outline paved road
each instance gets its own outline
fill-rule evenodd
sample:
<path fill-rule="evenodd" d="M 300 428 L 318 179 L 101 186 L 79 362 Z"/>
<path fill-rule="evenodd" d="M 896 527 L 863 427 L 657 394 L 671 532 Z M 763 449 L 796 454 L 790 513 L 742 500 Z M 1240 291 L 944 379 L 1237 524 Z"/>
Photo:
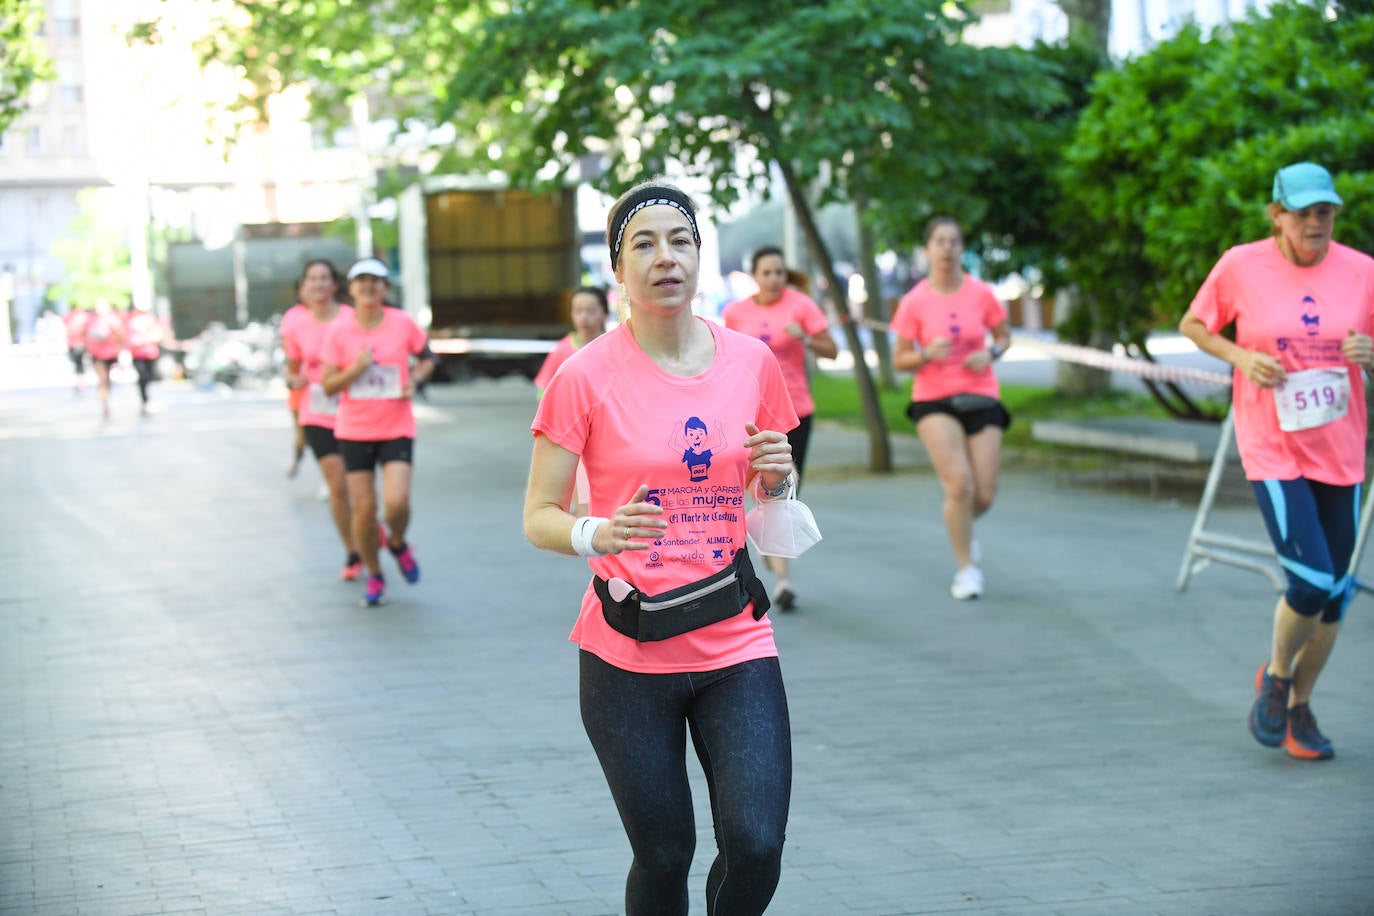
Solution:
<path fill-rule="evenodd" d="M 116 390 L 115 420 L 101 427 L 91 398 L 46 388 L 0 395 L 0 914 L 141 916 L 145 914 L 587 916 L 618 913 L 629 851 L 576 713 L 575 649 L 566 641 L 586 567 L 528 547 L 518 525 L 534 393 L 514 381 L 439 388 L 420 410 L 414 539 L 425 577 L 412 588 L 393 575 L 392 601 L 380 611 L 358 607 L 358 588 L 333 581 L 340 560 L 311 469 L 292 482 L 282 476 L 289 431 L 278 399 L 160 387 L 167 411 L 140 421 L 130 385 Z M 1315 706 L 1338 751 L 1331 763 L 1303 764 L 1255 745 L 1243 726 L 1273 598 L 1261 576 L 1226 567 L 1205 570 L 1181 597 L 1171 589 L 1193 505 L 1063 484 L 1011 461 L 997 508 L 981 530 L 989 592 L 978 604 L 953 602 L 936 485 L 910 438 L 897 441 L 897 474 L 865 476 L 862 438 L 820 427 L 806 494 L 827 536 L 796 568 L 802 608 L 776 621 L 794 723 L 797 779 L 782 881 L 770 914 L 1374 914 L 1374 638 L 1368 596 L 1358 599 Z M 700 842 L 692 889 L 696 914 L 712 845 L 703 784 L 697 779 Z M 1217 524 L 1256 534 L 1253 508 L 1222 509 Z"/>

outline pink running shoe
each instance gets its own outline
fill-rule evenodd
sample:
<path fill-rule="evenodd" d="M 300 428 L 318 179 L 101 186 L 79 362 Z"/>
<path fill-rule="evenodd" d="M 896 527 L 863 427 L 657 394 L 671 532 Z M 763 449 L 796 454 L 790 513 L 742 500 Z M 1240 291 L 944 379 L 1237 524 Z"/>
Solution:
<path fill-rule="evenodd" d="M 414 557 L 411 547 L 407 544 L 398 551 L 392 549 L 393 555 L 403 575 L 408 583 L 415 584 L 420 579 L 420 569 L 418 563 Z"/>
<path fill-rule="evenodd" d="M 367 581 L 365 590 L 364 601 L 364 606 L 377 606 L 383 603 L 385 592 L 385 583 L 384 578 L 380 575 L 370 575 Z"/>

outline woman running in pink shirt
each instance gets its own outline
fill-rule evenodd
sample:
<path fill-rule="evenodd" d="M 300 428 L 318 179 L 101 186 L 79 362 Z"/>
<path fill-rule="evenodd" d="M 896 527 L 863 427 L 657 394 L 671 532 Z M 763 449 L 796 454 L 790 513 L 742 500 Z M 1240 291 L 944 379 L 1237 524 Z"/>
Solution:
<path fill-rule="evenodd" d="M 949 591 L 958 600 L 977 599 L 984 590 L 980 551 L 974 535 L 974 522 L 991 508 L 997 491 L 1002 436 L 1012 419 L 999 400 L 1000 388 L 991 366 L 1010 346 L 1009 315 L 988 285 L 966 274 L 962 266 L 964 243 L 960 226 L 950 217 L 936 217 L 926 226 L 925 250 L 930 263 L 929 275 L 903 297 L 890 325 L 897 338 L 892 357 L 895 369 L 914 372 L 912 399 L 907 411 L 939 477 L 944 494 L 943 518 L 958 567 Z"/>
<path fill-rule="evenodd" d="M 578 350 L 604 333 L 609 314 L 609 304 L 605 290 L 598 287 L 578 287 L 571 296 L 570 309 L 574 330 L 557 342 L 544 361 L 533 382 L 541 392 L 545 390 L 559 367 Z"/>
<path fill-rule="evenodd" d="M 427 335 L 405 311 L 385 306 L 389 271 L 379 259 L 367 258 L 354 263 L 347 275 L 354 312 L 329 324 L 321 349 L 323 395 L 340 397 L 334 430 L 344 465 L 352 511 L 352 536 L 368 572 L 363 602 L 370 607 L 383 603 L 386 585 L 380 566 L 380 541 L 377 522 L 376 467 L 381 466 L 383 512 L 390 539 L 387 545 L 407 583 L 416 583 L 421 571 L 405 536 L 410 520 L 410 500 L 415 422 L 411 400 L 416 389 L 432 374 L 436 363 L 427 356 Z"/>
<path fill-rule="evenodd" d="M 160 354 L 161 344 L 169 335 L 166 325 L 153 313 L 136 305 L 131 305 L 126 320 L 127 346 L 135 368 L 140 398 L 140 412 L 146 415 L 149 411 L 149 400 L 148 387 L 154 379 L 157 360 Z"/>
<path fill-rule="evenodd" d="M 829 331 L 828 320 L 818 305 L 806 294 L 789 286 L 790 277 L 781 248 L 766 246 L 755 251 L 751 264 L 753 277 L 759 288 L 754 295 L 728 304 L 721 314 L 725 326 L 763 341 L 777 358 L 799 419 L 798 425 L 788 433 L 800 486 L 815 408 L 810 389 L 807 360 L 808 351 L 819 357 L 834 358 L 839 350 Z M 776 577 L 771 599 L 785 612 L 795 608 L 796 594 L 791 585 L 789 559 L 765 555 L 765 561 Z"/>
<path fill-rule="evenodd" d="M 1213 268 L 1181 322 L 1180 330 L 1203 350 L 1233 365 L 1233 416 L 1237 447 L 1289 586 L 1274 611 L 1270 658 L 1257 669 L 1255 698 L 1247 724 L 1259 743 L 1284 749 L 1297 759 L 1318 760 L 1334 756 L 1333 745 L 1319 730 L 1308 701 L 1334 645 L 1352 590 L 1351 562 L 1357 533 L 1365 468 L 1367 419 L 1363 371 L 1374 365 L 1374 259 L 1331 240 L 1341 201 L 1329 172 L 1320 165 L 1302 161 L 1277 170 L 1268 210 L 1273 236 L 1229 249 Z M 1234 324 L 1234 343 L 1221 333 Z"/>
<path fill-rule="evenodd" d="M 281 338 L 287 361 L 285 371 L 288 388 L 305 391 L 298 416 L 306 441 L 315 456 L 328 490 L 332 516 L 347 555 L 339 577 L 346 581 L 356 580 L 361 574 L 363 563 L 352 533 L 352 516 L 344 466 L 335 432 L 336 419 L 340 397 L 324 393 L 322 352 L 326 331 L 337 318 L 353 316 L 353 308 L 337 303 L 336 296 L 343 279 L 331 261 L 316 258 L 305 265 L 298 286 L 301 304 L 309 310 L 308 320 L 299 318 L 282 325 Z"/>
<path fill-rule="evenodd" d="M 109 399 L 111 388 L 111 371 L 124 347 L 126 337 L 124 321 L 111 307 L 107 300 L 100 298 L 95 301 L 94 311 L 85 328 L 85 348 L 91 356 L 98 382 L 98 395 L 103 419 L 107 421 L 110 417 Z"/>
<path fill-rule="evenodd" d="M 570 638 L 579 645 L 581 713 L 634 852 L 625 895 L 627 916 L 685 916 L 696 833 L 684 755 L 689 733 L 710 787 L 718 854 L 706 880 L 707 914 L 763 914 L 778 881 L 791 784 L 790 724 L 764 588 L 750 565 L 745 526 L 746 493 L 767 499 L 784 497 L 795 477 L 787 431 L 798 423 L 777 361 L 765 344 L 693 316 L 701 248 L 694 203 L 676 187 L 654 182 L 630 189 L 612 208 L 607 233 L 611 261 L 630 315 L 628 321 L 588 344 L 550 381 L 532 426 L 535 439 L 524 512 L 524 533 L 535 546 L 561 554 L 587 556 L 594 575 Z M 589 516 L 575 517 L 567 511 L 580 457 L 590 479 Z"/>

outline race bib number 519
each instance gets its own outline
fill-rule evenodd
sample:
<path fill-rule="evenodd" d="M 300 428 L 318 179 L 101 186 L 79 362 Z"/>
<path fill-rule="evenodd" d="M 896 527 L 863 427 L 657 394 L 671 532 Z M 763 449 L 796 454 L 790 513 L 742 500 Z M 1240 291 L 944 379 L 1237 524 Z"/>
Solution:
<path fill-rule="evenodd" d="M 1284 383 L 1275 389 L 1275 404 L 1281 431 L 1290 432 L 1318 427 L 1339 419 L 1347 415 L 1351 393 L 1349 374 L 1345 369 L 1322 368 L 1305 370 L 1289 374 Z"/>

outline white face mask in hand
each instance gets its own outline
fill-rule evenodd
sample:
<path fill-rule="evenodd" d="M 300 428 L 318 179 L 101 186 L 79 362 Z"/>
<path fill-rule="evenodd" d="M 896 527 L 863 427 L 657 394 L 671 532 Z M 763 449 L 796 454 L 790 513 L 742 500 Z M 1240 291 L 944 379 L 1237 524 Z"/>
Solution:
<path fill-rule="evenodd" d="M 762 555 L 792 559 L 798 557 L 821 540 L 822 536 L 813 514 L 807 506 L 795 497 L 795 486 L 788 488 L 787 498 L 759 502 L 746 514 L 746 524 L 749 535 Z"/>

